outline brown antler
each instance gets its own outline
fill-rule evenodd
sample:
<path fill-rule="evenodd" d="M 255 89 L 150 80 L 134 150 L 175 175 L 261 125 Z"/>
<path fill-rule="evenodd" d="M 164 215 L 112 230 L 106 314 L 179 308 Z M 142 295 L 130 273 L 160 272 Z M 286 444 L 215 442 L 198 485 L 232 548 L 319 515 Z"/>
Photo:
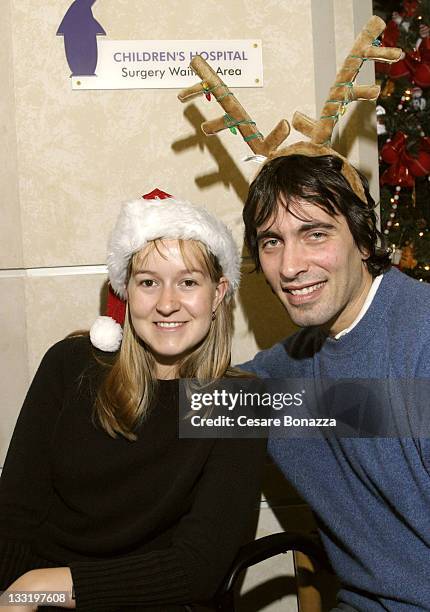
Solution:
<path fill-rule="evenodd" d="M 365 86 L 353 85 L 364 61 L 371 59 L 389 63 L 398 61 L 402 53 L 402 49 L 375 46 L 374 42 L 386 26 L 383 20 L 377 16 L 373 16 L 366 25 L 358 36 L 350 53 L 346 58 L 336 76 L 335 82 L 330 91 L 318 121 L 310 118 L 299 112 L 295 113 L 293 119 L 293 127 L 304 135 L 309 137 L 314 144 L 330 144 L 332 133 L 340 115 L 344 113 L 347 103 L 356 100 L 374 100 L 378 97 L 380 89 L 378 86 Z"/>
<path fill-rule="evenodd" d="M 330 91 L 319 120 L 314 120 L 299 112 L 294 113 L 293 127 L 312 140 L 305 142 L 297 142 L 280 150 L 276 150 L 280 143 L 289 135 L 289 123 L 283 119 L 265 140 L 243 108 L 227 87 L 203 59 L 196 55 L 190 65 L 201 78 L 202 82 L 181 92 L 178 97 L 182 102 L 191 97 L 205 93 L 213 93 L 227 114 L 223 118 L 203 123 L 201 128 L 205 134 L 210 135 L 228 127 L 237 127 L 254 152 L 271 158 L 296 154 L 314 157 L 326 155 L 335 155 L 343 160 L 342 173 L 360 199 L 367 204 L 367 199 L 361 179 L 354 167 L 345 158 L 329 146 L 335 124 L 349 102 L 360 99 L 375 100 L 379 93 L 379 87 L 353 85 L 364 61 L 371 59 L 389 63 L 397 61 L 401 58 L 402 50 L 398 48 L 382 48 L 375 45 L 376 39 L 386 26 L 383 20 L 374 15 L 368 22 L 356 40 L 354 46 L 336 76 L 336 80 Z"/>
<path fill-rule="evenodd" d="M 266 138 L 260 133 L 255 123 L 249 116 L 233 94 L 204 59 L 197 55 L 192 60 L 190 65 L 196 74 L 201 78 L 202 82 L 180 92 L 178 96 L 179 100 L 183 102 L 197 95 L 212 93 L 226 113 L 223 117 L 213 120 L 204 122 L 201 127 L 205 135 L 212 135 L 227 128 L 239 130 L 244 139 L 255 154 L 267 156 L 274 152 L 277 148 L 287 137 L 290 131 L 289 123 L 285 120 L 280 121 Z"/>

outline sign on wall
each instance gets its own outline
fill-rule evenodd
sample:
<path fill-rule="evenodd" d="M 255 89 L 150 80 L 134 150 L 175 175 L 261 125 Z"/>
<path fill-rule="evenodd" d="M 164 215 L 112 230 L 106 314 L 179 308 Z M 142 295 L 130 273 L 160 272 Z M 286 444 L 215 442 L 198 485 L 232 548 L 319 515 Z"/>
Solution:
<path fill-rule="evenodd" d="M 72 89 L 133 89 L 156 88 L 184 88 L 193 85 L 197 77 L 188 65 L 193 57 L 198 54 L 208 61 L 221 79 L 227 79 L 230 87 L 263 87 L 262 45 L 260 40 L 149 40 L 145 41 L 109 40 L 98 40 L 98 61 L 95 75 L 71 75 Z"/>
<path fill-rule="evenodd" d="M 263 87 L 262 45 L 260 40 L 114 40 L 99 39 L 106 35 L 106 31 L 93 15 L 92 7 L 97 0 L 74 0 L 65 14 L 57 30 L 57 35 L 64 37 L 65 52 L 71 75 L 72 89 L 105 89 L 186 88 L 194 83 L 195 75 L 189 65 L 193 57 L 198 54 L 208 61 L 221 79 L 226 78 L 232 87 Z"/>

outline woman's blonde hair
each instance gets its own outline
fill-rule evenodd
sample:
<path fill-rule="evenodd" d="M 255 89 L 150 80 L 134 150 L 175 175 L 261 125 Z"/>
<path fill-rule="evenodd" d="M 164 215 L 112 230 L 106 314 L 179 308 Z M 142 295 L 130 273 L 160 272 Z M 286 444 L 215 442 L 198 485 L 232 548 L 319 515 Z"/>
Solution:
<path fill-rule="evenodd" d="M 157 389 L 156 363 L 151 351 L 135 333 L 127 307 L 122 344 L 114 364 L 104 364 L 110 368 L 98 392 L 94 408 L 95 418 L 110 436 L 115 437 L 119 434 L 130 440 L 136 440 L 135 429 L 144 419 L 151 407 Z M 202 381 L 208 381 L 228 375 L 236 375 L 236 371 L 229 369 L 233 324 L 233 300 L 223 299 L 217 309 L 207 335 L 195 349 L 180 361 L 177 368 L 176 376 L 180 378 L 193 378 Z M 209 276 L 212 282 L 218 283 L 224 273 L 216 257 L 208 251 L 205 245 L 199 241 L 178 239 L 181 255 L 187 267 L 192 269 L 192 262 L 196 261 Z M 128 280 L 136 272 L 152 251 L 156 250 L 163 256 L 160 246 L 164 243 L 159 239 L 149 242 L 144 249 L 133 255 L 129 263 Z"/>

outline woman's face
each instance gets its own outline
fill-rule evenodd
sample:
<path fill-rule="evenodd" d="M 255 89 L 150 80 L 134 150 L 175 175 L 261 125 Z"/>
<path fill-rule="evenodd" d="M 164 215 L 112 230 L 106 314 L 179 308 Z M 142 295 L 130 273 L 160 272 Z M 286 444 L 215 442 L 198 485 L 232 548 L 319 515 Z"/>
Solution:
<path fill-rule="evenodd" d="M 164 240 L 157 243 L 157 248 L 145 249 L 139 259 L 142 263 L 136 266 L 130 278 L 127 289 L 129 310 L 134 330 L 139 337 L 151 350 L 155 358 L 157 366 L 157 378 L 173 378 L 176 374 L 176 366 L 182 358 L 191 353 L 196 346 L 207 336 L 212 320 L 212 314 L 223 299 L 229 283 L 223 276 L 218 283 L 213 282 L 208 273 L 197 259 L 189 246 L 189 252 L 185 241 L 185 254 L 188 265 L 184 262 L 178 240 Z"/>

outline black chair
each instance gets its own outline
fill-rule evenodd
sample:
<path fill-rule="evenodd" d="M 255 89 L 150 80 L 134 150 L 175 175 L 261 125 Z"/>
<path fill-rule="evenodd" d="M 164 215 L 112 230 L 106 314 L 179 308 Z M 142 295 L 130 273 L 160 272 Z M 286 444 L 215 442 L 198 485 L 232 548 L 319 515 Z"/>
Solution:
<path fill-rule="evenodd" d="M 234 598 L 235 594 L 235 588 L 241 575 L 247 568 L 276 555 L 290 551 L 299 551 L 310 557 L 317 565 L 324 568 L 328 568 L 328 560 L 317 535 L 313 535 L 296 532 L 283 532 L 270 535 L 256 540 L 242 547 L 239 551 L 217 594 L 214 603 L 214 610 L 221 612 L 235 612 Z"/>

